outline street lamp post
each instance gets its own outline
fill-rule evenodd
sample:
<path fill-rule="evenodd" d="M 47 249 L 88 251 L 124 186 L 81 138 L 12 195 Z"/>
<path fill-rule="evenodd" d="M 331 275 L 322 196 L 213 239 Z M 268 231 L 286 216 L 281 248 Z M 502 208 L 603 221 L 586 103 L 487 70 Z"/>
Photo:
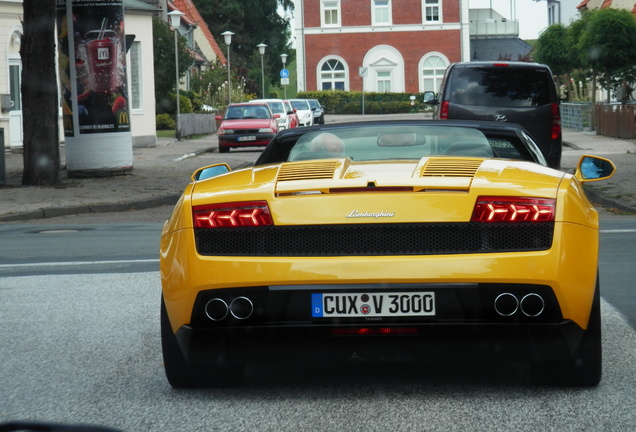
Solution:
<path fill-rule="evenodd" d="M 228 80 L 228 105 L 231 104 L 231 93 L 232 89 L 231 84 L 230 59 L 230 48 L 232 37 L 235 33 L 230 31 L 226 31 L 220 34 L 224 37 L 224 41 L 227 46 L 227 58 Z"/>
<path fill-rule="evenodd" d="M 175 136 L 177 140 L 181 140 L 180 121 L 180 95 L 179 72 L 178 47 L 178 31 L 180 26 L 181 16 L 185 15 L 185 14 L 176 9 L 167 14 L 171 19 L 170 25 L 174 32 L 175 48 L 175 62 L 176 84 L 176 106 L 175 129 Z"/>
<path fill-rule="evenodd" d="M 282 54 L 280 55 L 283 65 L 283 69 L 285 69 L 286 62 L 288 55 L 286 54 Z M 286 86 L 287 85 L 283 84 L 284 90 L 284 97 L 286 100 Z"/>
<path fill-rule="evenodd" d="M 257 45 L 261 58 L 261 62 L 262 82 L 262 98 L 265 99 L 265 95 L 264 74 L 264 59 L 265 49 L 267 45 L 263 43 L 261 43 Z"/>

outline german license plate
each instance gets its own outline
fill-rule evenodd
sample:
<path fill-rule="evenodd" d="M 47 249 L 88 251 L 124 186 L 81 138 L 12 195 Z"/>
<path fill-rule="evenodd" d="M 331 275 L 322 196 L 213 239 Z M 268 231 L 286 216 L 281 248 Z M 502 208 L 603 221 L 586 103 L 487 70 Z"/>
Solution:
<path fill-rule="evenodd" d="M 434 292 L 393 292 L 385 293 L 312 293 L 312 317 L 318 318 L 337 317 L 393 317 L 416 316 L 435 316 L 435 297 Z"/>
<path fill-rule="evenodd" d="M 256 136 L 241 136 L 236 139 L 239 141 L 254 141 L 256 140 Z"/>

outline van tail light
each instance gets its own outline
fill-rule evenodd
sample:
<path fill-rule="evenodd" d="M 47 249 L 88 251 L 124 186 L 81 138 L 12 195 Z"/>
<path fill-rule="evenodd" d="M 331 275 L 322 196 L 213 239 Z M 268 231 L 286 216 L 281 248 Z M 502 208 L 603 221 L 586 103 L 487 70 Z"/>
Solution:
<path fill-rule="evenodd" d="M 555 215 L 555 199 L 519 197 L 504 197 L 482 196 L 477 199 L 471 220 L 473 222 L 549 222 L 554 221 Z"/>
<path fill-rule="evenodd" d="M 443 101 L 440 105 L 439 115 L 439 119 L 448 119 L 449 111 L 449 102 L 447 101 Z"/>
<path fill-rule="evenodd" d="M 559 104 L 554 103 L 556 104 L 552 104 L 552 128 L 551 139 L 554 140 L 558 139 L 561 135 L 561 123 L 560 108 Z"/>
<path fill-rule="evenodd" d="M 193 207 L 193 222 L 195 228 L 241 227 L 252 227 L 273 225 L 271 215 L 266 201 L 252 201 L 248 202 L 239 202 L 205 205 L 197 206 Z"/>

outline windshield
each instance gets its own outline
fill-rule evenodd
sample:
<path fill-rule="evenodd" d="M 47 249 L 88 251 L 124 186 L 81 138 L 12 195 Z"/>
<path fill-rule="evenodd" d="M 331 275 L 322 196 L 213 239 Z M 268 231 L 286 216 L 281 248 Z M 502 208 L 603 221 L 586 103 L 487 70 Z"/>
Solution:
<path fill-rule="evenodd" d="M 283 108 L 283 106 L 282 102 L 272 101 L 266 103 L 268 104 L 268 105 L 274 114 L 280 114 L 285 112 Z"/>
<path fill-rule="evenodd" d="M 292 100 L 291 103 L 294 108 L 300 110 L 310 110 L 310 108 L 308 102 L 305 100 Z"/>
<path fill-rule="evenodd" d="M 415 160 L 431 156 L 508 159 L 530 161 L 546 165 L 545 159 L 541 155 L 536 143 L 526 134 L 519 134 L 513 130 L 487 129 L 450 125 L 406 124 L 353 123 L 344 127 L 333 127 L 295 131 L 283 134 L 270 143 L 254 165 L 331 158 L 348 158 L 354 161 Z"/>
<path fill-rule="evenodd" d="M 347 157 L 356 161 L 371 160 L 420 159 L 425 156 L 436 155 L 455 155 L 489 157 L 494 155 L 487 139 L 480 131 L 475 129 L 439 127 L 434 126 L 426 127 L 420 126 L 394 127 L 378 127 L 343 129 L 331 132 L 311 132 L 300 137 L 289 153 L 288 161 L 305 160 L 329 157 Z"/>
<path fill-rule="evenodd" d="M 249 119 L 267 119 L 271 118 L 270 112 L 266 105 L 260 105 L 250 104 L 248 105 L 230 106 L 227 110 L 224 119 L 228 120 Z"/>

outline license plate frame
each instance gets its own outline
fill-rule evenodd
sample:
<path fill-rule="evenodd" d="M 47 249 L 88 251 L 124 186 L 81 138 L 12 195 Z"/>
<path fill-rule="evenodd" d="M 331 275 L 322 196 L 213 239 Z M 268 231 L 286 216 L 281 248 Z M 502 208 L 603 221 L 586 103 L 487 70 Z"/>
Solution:
<path fill-rule="evenodd" d="M 349 292 L 327 293 L 312 293 L 311 300 L 312 318 L 382 318 L 405 317 L 436 317 L 436 311 L 435 291 L 418 291 L 416 292 L 375 292 L 353 293 Z"/>

